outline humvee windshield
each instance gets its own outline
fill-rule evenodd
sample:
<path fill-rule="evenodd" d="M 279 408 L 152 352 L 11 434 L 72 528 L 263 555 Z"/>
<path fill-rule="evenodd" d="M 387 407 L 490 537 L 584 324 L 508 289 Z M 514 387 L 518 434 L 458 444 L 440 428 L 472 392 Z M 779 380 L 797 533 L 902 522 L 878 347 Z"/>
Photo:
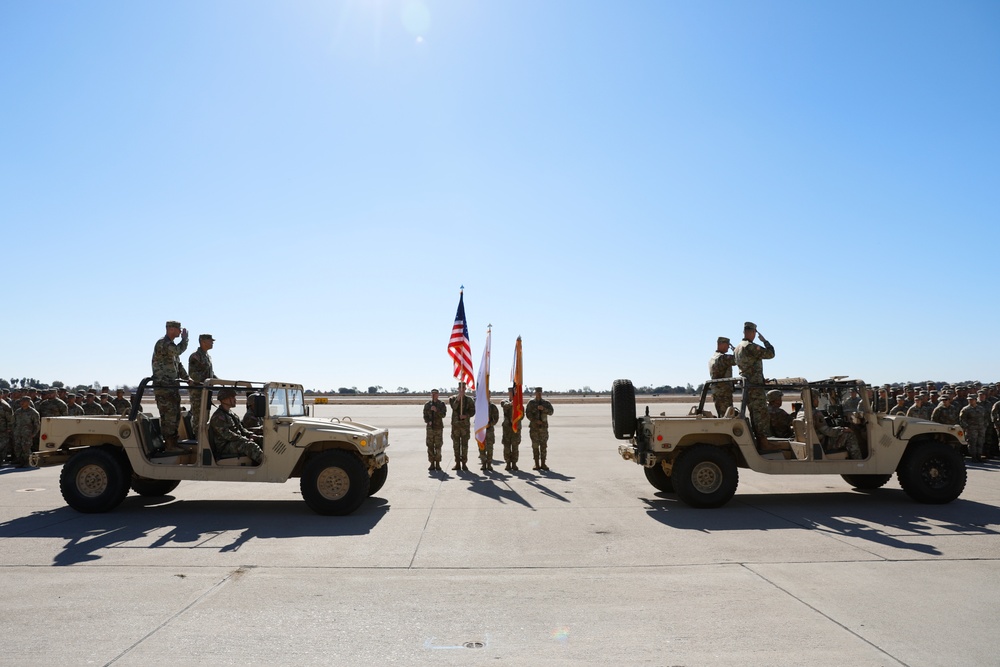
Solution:
<path fill-rule="evenodd" d="M 287 417 L 285 416 L 298 417 L 305 416 L 305 406 L 303 392 L 299 389 L 289 389 L 277 387 L 273 387 L 268 390 L 268 414 L 272 417 Z"/>

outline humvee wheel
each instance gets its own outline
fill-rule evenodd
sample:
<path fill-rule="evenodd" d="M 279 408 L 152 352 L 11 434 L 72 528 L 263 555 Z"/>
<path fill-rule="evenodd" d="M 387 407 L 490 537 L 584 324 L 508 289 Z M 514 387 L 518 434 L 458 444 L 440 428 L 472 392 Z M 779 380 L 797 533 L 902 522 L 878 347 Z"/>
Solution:
<path fill-rule="evenodd" d="M 904 491 L 912 498 L 920 503 L 939 504 L 947 503 L 957 498 L 965 488 L 967 473 L 962 455 L 950 445 L 938 442 L 912 443 L 897 468 L 898 480 Z"/>
<path fill-rule="evenodd" d="M 327 515 L 347 515 L 357 509 L 368 495 L 369 487 L 369 477 L 365 466 L 358 458 L 346 452 L 338 450 L 329 450 L 314 457 L 307 463 L 300 480 L 300 487 L 304 499 L 311 509 L 320 514 Z"/>
<path fill-rule="evenodd" d="M 674 488 L 680 499 L 690 506 L 698 508 L 717 508 L 728 502 L 734 496 L 738 483 L 738 472 L 735 460 L 726 450 L 717 446 L 701 444 L 693 446 L 681 453 L 674 464 L 671 479 Z"/>
<path fill-rule="evenodd" d="M 846 474 L 841 476 L 846 482 L 854 488 L 861 490 L 873 490 L 878 489 L 885 485 L 891 479 L 892 475 L 878 475 Z"/>
<path fill-rule="evenodd" d="M 128 484 L 126 476 L 118 457 L 113 453 L 94 447 L 82 451 L 73 456 L 64 466 L 60 475 L 60 488 L 63 498 L 70 507 L 82 513 L 98 513 L 110 511 L 121 503 L 128 491 Z"/>
<path fill-rule="evenodd" d="M 661 462 L 657 462 L 656 466 L 643 468 L 646 478 L 653 487 L 662 492 L 673 493 L 674 489 L 671 479 L 664 470 Z"/>
<path fill-rule="evenodd" d="M 368 495 L 371 496 L 380 490 L 386 481 L 388 472 L 388 462 L 381 467 L 375 470 L 370 477 Z"/>
<path fill-rule="evenodd" d="M 148 497 L 158 497 L 167 495 L 179 485 L 179 480 L 162 480 L 146 478 L 133 474 L 131 481 L 131 489 L 141 496 Z"/>
<path fill-rule="evenodd" d="M 637 421 L 636 416 L 636 408 L 634 387 L 630 380 L 623 379 L 613 381 L 611 398 L 612 408 L 612 425 L 615 438 L 622 440 L 631 438 L 635 434 Z"/>

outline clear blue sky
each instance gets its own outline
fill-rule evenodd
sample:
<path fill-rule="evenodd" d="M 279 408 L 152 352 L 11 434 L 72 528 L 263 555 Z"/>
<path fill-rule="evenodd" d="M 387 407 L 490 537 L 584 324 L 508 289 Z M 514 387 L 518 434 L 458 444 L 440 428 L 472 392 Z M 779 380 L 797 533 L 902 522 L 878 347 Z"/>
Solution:
<path fill-rule="evenodd" d="M 620 376 L 642 384 L 699 384 L 718 335 L 739 339 L 744 320 L 753 320 L 778 349 L 766 376 L 857 376 L 870 381 L 1000 379 L 995 343 L 1000 196 L 1000 3 L 955 1 L 619 2 L 508 0 L 458 2 L 429 0 L 88 2 L 5 0 L 0 5 L 0 200 L 7 278 L 0 376 L 131 385 L 149 373 L 152 347 L 168 318 L 218 338 L 212 358 L 221 377 L 297 381 L 315 389 L 372 385 L 415 390 L 454 385 L 446 345 L 462 284 L 477 365 L 488 324 L 493 324 L 493 389 L 507 382 L 516 335 L 524 338 L 525 383 L 559 389 L 608 386 Z"/>

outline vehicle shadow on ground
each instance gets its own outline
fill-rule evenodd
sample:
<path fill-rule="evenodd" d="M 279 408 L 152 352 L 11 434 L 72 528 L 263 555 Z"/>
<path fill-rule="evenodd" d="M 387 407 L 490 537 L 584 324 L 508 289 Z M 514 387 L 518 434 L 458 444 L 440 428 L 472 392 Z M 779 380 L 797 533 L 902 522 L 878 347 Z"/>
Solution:
<path fill-rule="evenodd" d="M 648 515 L 656 521 L 676 529 L 709 532 L 732 530 L 815 530 L 837 536 L 860 539 L 898 549 L 930 555 L 942 555 L 937 547 L 914 540 L 923 536 L 941 536 L 951 534 L 967 536 L 1000 534 L 1000 508 L 962 499 L 943 505 L 916 504 L 902 490 L 880 489 L 875 491 L 737 496 L 724 507 L 710 510 L 690 508 L 671 493 L 656 493 L 654 498 L 645 498 Z"/>
<path fill-rule="evenodd" d="M 53 565 L 72 565 L 100 560 L 102 550 L 114 548 L 147 549 L 207 549 L 221 553 L 237 551 L 251 539 L 278 539 L 300 537 L 342 537 L 368 534 L 389 511 L 390 507 L 386 499 L 371 497 L 349 516 L 323 516 L 313 513 L 302 501 L 276 500 L 234 501 L 206 500 L 174 500 L 171 496 L 153 499 L 130 495 L 114 512 L 102 514 L 82 514 L 68 508 L 36 512 L 0 524 L 0 538 L 54 538 L 66 540 L 66 544 L 54 558 Z"/>

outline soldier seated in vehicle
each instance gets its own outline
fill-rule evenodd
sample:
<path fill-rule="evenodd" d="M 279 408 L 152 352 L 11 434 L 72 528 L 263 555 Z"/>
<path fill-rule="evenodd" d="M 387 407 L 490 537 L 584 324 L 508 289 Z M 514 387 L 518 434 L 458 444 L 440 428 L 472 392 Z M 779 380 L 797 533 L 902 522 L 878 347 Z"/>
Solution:
<path fill-rule="evenodd" d="M 850 428 L 843 426 L 832 426 L 828 424 L 826 416 L 823 411 L 818 409 L 819 405 L 819 396 L 813 391 L 812 396 L 812 425 L 815 430 L 825 453 L 830 454 L 846 451 L 850 459 L 863 459 L 862 452 L 856 436 Z"/>
<path fill-rule="evenodd" d="M 237 417 L 232 411 L 236 404 L 236 391 L 229 387 L 221 389 L 218 393 L 218 401 L 220 406 L 211 418 L 209 425 L 210 443 L 214 456 L 218 459 L 222 459 L 243 456 L 249 457 L 255 465 L 259 465 L 263 458 L 262 448 L 262 436 L 255 435 L 245 428 Z"/>

